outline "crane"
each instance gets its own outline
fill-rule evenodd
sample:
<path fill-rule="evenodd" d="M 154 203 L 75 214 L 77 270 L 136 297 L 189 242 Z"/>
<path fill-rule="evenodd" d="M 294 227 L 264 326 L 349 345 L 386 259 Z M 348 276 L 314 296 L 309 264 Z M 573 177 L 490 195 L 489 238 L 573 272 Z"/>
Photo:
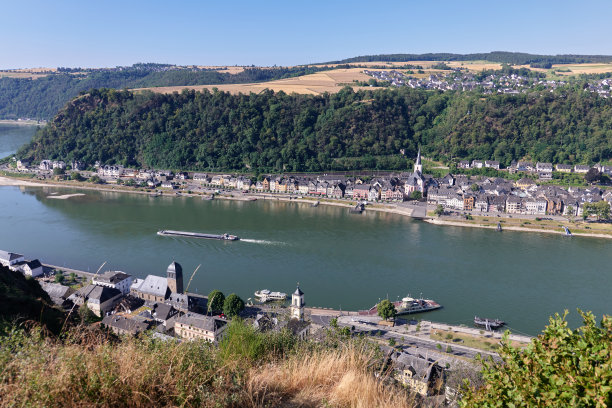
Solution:
<path fill-rule="evenodd" d="M 199 264 L 192 274 L 188 283 L 184 291 L 186 293 L 192 281 L 192 280 L 196 273 L 199 268 L 200 268 L 201 264 Z"/>

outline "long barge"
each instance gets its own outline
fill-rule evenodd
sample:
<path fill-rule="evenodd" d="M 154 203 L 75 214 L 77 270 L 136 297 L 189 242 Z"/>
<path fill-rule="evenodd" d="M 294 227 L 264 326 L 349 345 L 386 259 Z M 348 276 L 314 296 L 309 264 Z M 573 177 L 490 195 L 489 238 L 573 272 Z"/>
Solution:
<path fill-rule="evenodd" d="M 164 236 L 173 236 L 194 238 L 211 239 L 224 240 L 231 241 L 235 241 L 240 239 L 238 236 L 225 233 L 220 235 L 214 234 L 210 234 L 193 232 L 166 230 L 157 231 L 157 235 Z"/>

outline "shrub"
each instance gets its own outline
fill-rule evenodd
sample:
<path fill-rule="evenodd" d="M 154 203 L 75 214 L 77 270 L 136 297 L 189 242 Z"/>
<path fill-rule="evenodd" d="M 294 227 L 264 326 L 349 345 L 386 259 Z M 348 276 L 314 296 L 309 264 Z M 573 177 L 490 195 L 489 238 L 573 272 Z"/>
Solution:
<path fill-rule="evenodd" d="M 505 334 L 498 351 L 502 361 L 482 361 L 485 386 L 477 388 L 465 387 L 462 405 L 468 407 L 525 406 L 570 407 L 578 406 L 603 407 L 612 406 L 612 318 L 604 315 L 599 328 L 592 313 L 579 311 L 583 319 L 583 326 L 573 330 L 569 328 L 565 319 L 568 313 L 566 310 L 563 316 L 557 314 L 549 319 L 549 326 L 524 349 L 515 348 L 508 342 L 508 333 Z"/>

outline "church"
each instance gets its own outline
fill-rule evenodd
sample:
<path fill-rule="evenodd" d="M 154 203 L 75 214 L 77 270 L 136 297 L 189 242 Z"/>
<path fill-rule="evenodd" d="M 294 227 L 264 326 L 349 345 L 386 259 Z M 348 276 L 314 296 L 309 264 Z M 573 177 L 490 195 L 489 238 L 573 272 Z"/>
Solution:
<path fill-rule="evenodd" d="M 413 173 L 409 174 L 403 174 L 401 178 L 404 184 L 404 192 L 405 196 L 409 196 L 415 191 L 419 191 L 425 197 L 427 188 L 426 184 L 426 180 L 422 173 L 422 165 L 421 161 L 420 148 L 419 148 L 416 160 L 414 166 Z"/>
<path fill-rule="evenodd" d="M 182 268 L 180 264 L 176 262 L 172 262 L 168 267 L 166 273 L 166 277 L 153 275 L 149 275 L 144 279 L 136 279 L 133 283 L 130 289 L 131 294 L 146 301 L 153 302 L 162 302 L 173 297 L 172 295 L 183 294 L 183 279 Z"/>

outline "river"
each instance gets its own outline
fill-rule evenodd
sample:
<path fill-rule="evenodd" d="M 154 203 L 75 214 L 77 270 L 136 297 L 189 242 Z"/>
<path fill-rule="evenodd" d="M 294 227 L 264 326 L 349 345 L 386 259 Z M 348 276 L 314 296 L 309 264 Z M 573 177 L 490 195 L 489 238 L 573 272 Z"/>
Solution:
<path fill-rule="evenodd" d="M 0 249 L 15 251 L 48 263 L 94 271 L 105 261 L 107 268 L 119 269 L 138 277 L 154 274 L 163 275 L 168 264 L 175 260 L 183 265 L 185 286 L 193 270 L 201 264 L 189 289 L 203 294 L 217 288 L 227 294 L 234 292 L 246 299 L 256 290 L 266 288 L 291 293 L 299 281 L 308 305 L 354 310 L 368 308 L 382 298 L 395 300 L 408 294 L 433 298 L 445 307 L 417 317 L 455 324 L 470 324 L 475 315 L 506 320 L 515 332 L 537 334 L 555 312 L 570 309 L 570 322 L 574 325 L 580 321 L 576 309 L 592 310 L 599 319 L 603 313 L 611 314 L 612 300 L 611 240 L 554 235 L 431 225 L 398 215 L 372 212 L 356 215 L 343 208 L 271 201 L 242 202 L 180 197 L 152 197 L 132 194 L 47 188 L 0 187 Z M 236 234 L 243 240 L 234 242 L 164 237 L 155 234 L 162 229 Z M 86 194 L 64 200 L 49 198 L 53 194 L 78 193 Z"/>

